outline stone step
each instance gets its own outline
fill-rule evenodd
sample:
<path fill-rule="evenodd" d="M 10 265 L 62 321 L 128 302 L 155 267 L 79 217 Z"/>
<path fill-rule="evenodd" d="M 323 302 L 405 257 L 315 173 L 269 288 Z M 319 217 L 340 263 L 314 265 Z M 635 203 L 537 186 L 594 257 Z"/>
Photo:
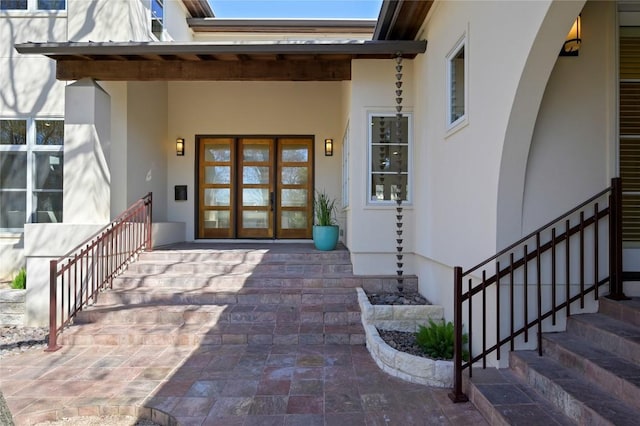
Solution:
<path fill-rule="evenodd" d="M 183 250 L 179 248 L 163 249 L 140 253 L 140 261 L 204 262 L 218 261 L 227 262 L 233 262 L 253 264 L 274 262 L 294 264 L 305 263 L 326 263 L 341 264 L 350 263 L 350 253 L 345 249 L 326 252 L 315 250 L 311 244 L 305 245 L 282 245 L 266 247 L 238 248 L 225 249 L 217 248 L 192 248 L 195 244 L 191 244 L 188 249 Z"/>
<path fill-rule="evenodd" d="M 201 290 L 208 289 L 218 291 L 233 291 L 245 288 L 261 288 L 265 289 L 284 288 L 294 289 L 309 288 L 352 288 L 362 287 L 368 292 L 395 291 L 397 286 L 397 278 L 393 276 L 360 276 L 346 275 L 330 277 L 326 276 L 322 277 L 303 275 L 297 277 L 244 273 L 215 275 L 171 274 L 165 273 L 157 275 L 137 274 L 128 271 L 115 279 L 113 285 L 115 289 L 132 290 L 146 288 L 156 289 L 160 288 L 190 290 Z M 406 291 L 417 291 L 417 276 L 404 276 L 404 287 Z"/>
<path fill-rule="evenodd" d="M 257 345 L 340 344 L 363 345 L 365 341 L 364 330 L 360 324 L 346 325 L 282 323 L 284 324 L 220 324 L 212 325 L 192 324 L 172 325 L 168 324 L 152 325 L 114 325 L 90 324 L 69 326 L 59 337 L 58 342 L 62 345 L 91 346 L 101 345 L 112 346 L 161 345 L 189 346 L 225 344 L 240 344 Z"/>
<path fill-rule="evenodd" d="M 354 289 L 345 288 L 325 289 L 252 289 L 243 288 L 236 291 L 222 291 L 208 288 L 200 290 L 188 291 L 167 288 L 155 289 L 142 289 L 130 290 L 117 288 L 99 294 L 94 306 L 127 305 L 163 304 L 172 305 L 240 305 L 263 304 L 298 305 L 316 305 L 338 303 L 357 304 L 357 296 Z"/>
<path fill-rule="evenodd" d="M 599 312 L 620 321 L 622 321 L 640 328 L 640 298 L 632 298 L 629 300 L 616 301 L 603 297 L 599 299 Z"/>
<path fill-rule="evenodd" d="M 490 425 L 503 426 L 514 425 L 567 426 L 574 426 L 578 424 L 566 416 L 518 377 L 509 369 L 496 369 L 492 368 L 484 369 L 474 368 L 472 380 L 467 375 L 463 375 L 464 388 L 469 399 L 480 412 Z"/>
<path fill-rule="evenodd" d="M 290 276 L 297 276 L 350 275 L 354 271 L 350 262 L 340 263 L 291 263 L 285 262 L 255 263 L 224 261 L 180 262 L 168 260 L 162 261 L 140 261 L 132 263 L 128 269 L 128 274 L 187 274 L 210 275 L 233 274 L 260 274 Z"/>
<path fill-rule="evenodd" d="M 184 325 L 198 324 L 203 325 L 234 324 L 264 324 L 298 323 L 328 325 L 352 325 L 362 323 L 358 304 L 334 303 L 300 306 L 276 304 L 237 305 L 110 305 L 92 306 L 78 313 L 74 321 L 77 324 L 128 325 Z"/>
<path fill-rule="evenodd" d="M 586 340 L 567 333 L 549 333 L 543 335 L 543 353 L 567 368 L 581 375 L 584 379 L 597 384 L 603 389 L 635 408 L 640 410 L 640 389 L 638 379 L 640 375 L 640 366 L 603 349 L 593 346 Z"/>
<path fill-rule="evenodd" d="M 625 322 L 617 320 L 607 315 L 600 313 L 593 314 L 584 314 L 571 316 L 567 321 L 567 333 L 578 336 L 589 341 L 594 346 L 611 352 L 634 363 L 640 363 L 640 328 Z"/>
<path fill-rule="evenodd" d="M 565 367 L 549 357 L 539 357 L 537 351 L 519 351 L 510 353 L 510 365 L 513 372 L 568 417 L 579 424 L 602 425 L 627 425 L 636 424 L 640 414 L 639 410 L 618 399 L 592 382 L 585 380 L 580 374 Z"/>

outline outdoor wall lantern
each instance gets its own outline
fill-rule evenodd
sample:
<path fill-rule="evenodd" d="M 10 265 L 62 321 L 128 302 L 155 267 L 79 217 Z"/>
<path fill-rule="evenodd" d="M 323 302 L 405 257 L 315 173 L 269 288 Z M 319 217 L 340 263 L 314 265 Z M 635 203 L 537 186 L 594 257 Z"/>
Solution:
<path fill-rule="evenodd" d="M 185 142 L 183 138 L 177 138 L 176 141 L 176 155 L 179 156 L 184 156 L 185 146 Z"/>
<path fill-rule="evenodd" d="M 567 36 L 566 40 L 563 45 L 561 50 L 559 56 L 578 56 L 581 43 L 581 15 L 578 16 L 571 29 Z"/>
<path fill-rule="evenodd" d="M 325 156 L 333 156 L 333 139 L 325 139 Z"/>

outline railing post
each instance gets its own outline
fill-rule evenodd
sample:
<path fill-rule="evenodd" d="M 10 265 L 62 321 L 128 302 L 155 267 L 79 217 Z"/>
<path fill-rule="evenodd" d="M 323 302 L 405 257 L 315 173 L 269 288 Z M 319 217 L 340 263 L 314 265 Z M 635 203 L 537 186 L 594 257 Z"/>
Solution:
<path fill-rule="evenodd" d="M 49 321 L 49 334 L 48 347 L 44 350 L 47 352 L 53 352 L 58 350 L 61 348 L 57 344 L 57 268 L 57 260 L 50 260 L 50 288 Z"/>
<path fill-rule="evenodd" d="M 463 347 L 462 304 L 462 268 L 458 266 L 454 268 L 454 361 L 454 372 L 453 391 L 449 394 L 449 398 L 455 403 L 464 402 L 469 401 L 467 397 L 462 391 L 462 360 Z"/>
<path fill-rule="evenodd" d="M 610 294 L 606 297 L 616 300 L 625 300 L 629 298 L 624 294 L 623 289 L 622 258 L 622 191 L 621 178 L 612 178 L 611 191 L 609 198 L 609 208 L 610 212 L 609 223 L 609 252 L 609 260 Z"/>
<path fill-rule="evenodd" d="M 145 211 L 146 215 L 145 219 L 146 237 L 145 251 L 152 251 L 152 194 L 150 191 L 148 194 L 148 200 L 145 204 Z"/>

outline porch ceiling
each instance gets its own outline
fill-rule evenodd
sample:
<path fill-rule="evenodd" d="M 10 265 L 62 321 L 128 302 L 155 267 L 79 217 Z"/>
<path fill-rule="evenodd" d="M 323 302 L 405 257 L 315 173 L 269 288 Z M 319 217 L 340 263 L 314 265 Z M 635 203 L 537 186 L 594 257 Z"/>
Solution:
<path fill-rule="evenodd" d="M 406 58 L 413 59 L 417 54 L 426 52 L 426 41 L 403 40 L 399 41 L 375 41 L 318 42 L 270 42 L 239 44 L 231 43 L 129 42 L 87 42 L 31 43 L 18 44 L 14 47 L 20 54 L 41 54 L 57 61 L 56 74 L 57 80 L 75 80 L 86 78 L 107 81 L 219 81 L 338 81 L 351 79 L 351 59 L 390 59 L 400 53 Z"/>

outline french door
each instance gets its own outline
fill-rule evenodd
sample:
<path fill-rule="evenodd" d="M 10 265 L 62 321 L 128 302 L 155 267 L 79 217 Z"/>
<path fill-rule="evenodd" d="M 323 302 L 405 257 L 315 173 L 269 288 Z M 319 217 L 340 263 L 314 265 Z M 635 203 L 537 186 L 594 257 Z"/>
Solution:
<path fill-rule="evenodd" d="M 197 138 L 198 144 L 198 225 L 197 238 L 311 238 L 312 229 L 313 171 L 313 137 L 214 137 L 202 136 Z"/>

